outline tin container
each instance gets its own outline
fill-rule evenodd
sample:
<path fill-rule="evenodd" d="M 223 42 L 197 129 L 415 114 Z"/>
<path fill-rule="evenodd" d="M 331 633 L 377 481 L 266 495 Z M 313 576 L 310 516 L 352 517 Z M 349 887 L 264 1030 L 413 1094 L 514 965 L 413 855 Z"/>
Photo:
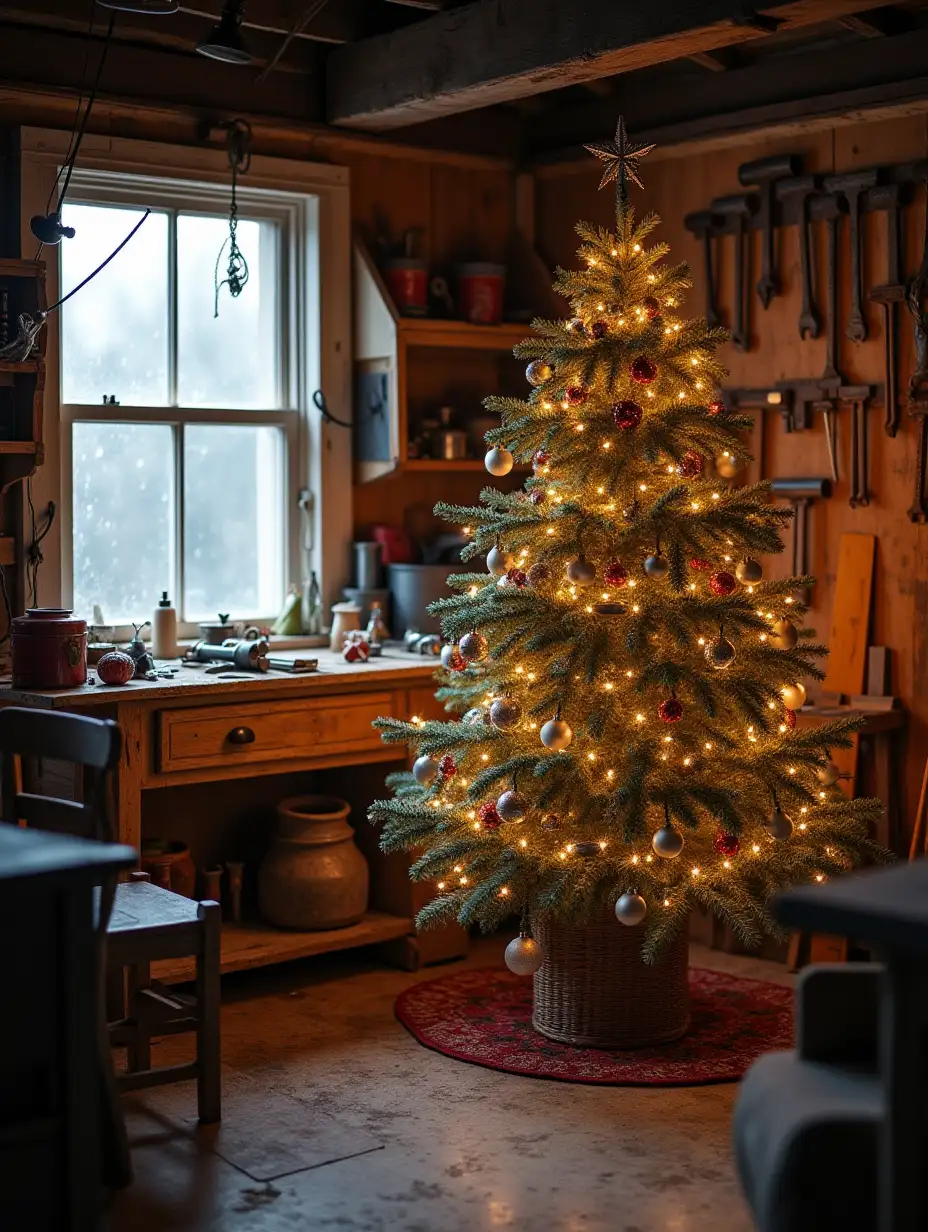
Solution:
<path fill-rule="evenodd" d="M 499 324 L 502 317 L 506 269 L 503 265 L 476 262 L 459 265 L 456 270 L 459 310 L 464 319 L 474 324 L 493 325 Z"/>
<path fill-rule="evenodd" d="M 37 608 L 27 610 L 26 614 L 13 620 L 11 630 L 12 686 L 21 689 L 52 689 L 75 688 L 87 683 L 87 621 L 74 617 L 70 609 Z"/>

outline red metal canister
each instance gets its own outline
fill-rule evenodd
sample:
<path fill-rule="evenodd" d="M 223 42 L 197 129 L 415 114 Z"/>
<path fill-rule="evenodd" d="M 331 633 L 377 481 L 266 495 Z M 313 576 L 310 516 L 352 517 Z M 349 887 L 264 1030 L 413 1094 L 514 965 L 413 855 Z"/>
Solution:
<path fill-rule="evenodd" d="M 27 610 L 26 615 L 13 619 L 11 631 L 12 686 L 21 689 L 52 689 L 78 687 L 87 681 L 87 639 L 86 620 L 74 617 L 70 609 L 38 608 Z"/>

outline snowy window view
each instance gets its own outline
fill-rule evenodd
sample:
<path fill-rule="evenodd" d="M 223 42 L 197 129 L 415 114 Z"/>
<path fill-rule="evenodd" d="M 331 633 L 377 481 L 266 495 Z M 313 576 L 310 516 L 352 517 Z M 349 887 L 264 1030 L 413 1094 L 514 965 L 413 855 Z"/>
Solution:
<path fill-rule="evenodd" d="M 286 439 L 279 419 L 262 426 L 260 414 L 281 409 L 280 225 L 276 221 L 240 216 L 237 242 L 249 265 L 249 280 L 236 300 L 223 287 L 215 317 L 214 271 L 228 228 L 228 217 L 156 208 L 127 246 L 61 313 L 61 403 L 71 408 L 73 484 L 73 607 L 90 618 L 96 604 L 109 624 L 147 620 L 162 590 L 168 590 L 185 622 L 213 618 L 221 611 L 240 617 L 268 617 L 278 611 L 284 592 Z M 61 288 L 65 294 L 95 268 L 140 219 L 142 209 L 69 202 L 62 216 L 77 235 L 60 246 Z M 256 413 L 252 422 L 222 422 L 221 410 Z M 219 257 L 220 280 L 224 275 L 227 249 Z M 117 405 L 97 410 L 113 398 Z"/>

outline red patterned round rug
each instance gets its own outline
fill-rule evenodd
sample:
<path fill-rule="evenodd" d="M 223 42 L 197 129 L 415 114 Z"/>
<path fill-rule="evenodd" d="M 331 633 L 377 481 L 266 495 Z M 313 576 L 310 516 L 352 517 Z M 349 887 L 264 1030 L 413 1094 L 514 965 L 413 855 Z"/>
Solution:
<path fill-rule="evenodd" d="M 550 1041 L 534 1031 L 531 1024 L 532 982 L 501 968 L 478 968 L 423 981 L 401 993 L 394 1008 L 398 1019 L 421 1044 L 450 1057 L 505 1072 L 568 1082 L 625 1086 L 696 1085 L 737 1081 L 756 1057 L 772 1049 L 793 1046 L 793 994 L 790 988 L 704 969 L 690 968 L 691 1024 L 684 1038 L 671 1044 L 625 1051 L 579 1048 Z"/>

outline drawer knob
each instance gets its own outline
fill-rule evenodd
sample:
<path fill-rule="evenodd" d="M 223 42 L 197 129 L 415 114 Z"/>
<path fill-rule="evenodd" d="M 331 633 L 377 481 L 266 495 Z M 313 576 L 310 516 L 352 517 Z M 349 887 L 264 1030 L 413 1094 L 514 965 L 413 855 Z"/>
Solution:
<path fill-rule="evenodd" d="M 255 742 L 255 732 L 249 727 L 245 726 L 241 726 L 232 729 L 227 736 L 228 743 L 235 745 L 243 745 L 250 744 Z"/>

